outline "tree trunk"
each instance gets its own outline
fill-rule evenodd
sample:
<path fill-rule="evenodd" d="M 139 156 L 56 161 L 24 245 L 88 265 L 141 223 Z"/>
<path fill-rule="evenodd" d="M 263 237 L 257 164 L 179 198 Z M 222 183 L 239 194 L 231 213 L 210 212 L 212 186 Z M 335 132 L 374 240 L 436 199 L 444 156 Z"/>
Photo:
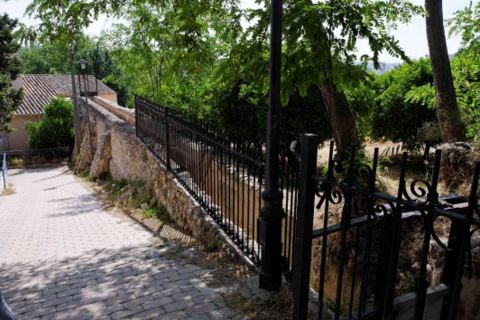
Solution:
<path fill-rule="evenodd" d="M 359 143 L 356 125 L 356 114 L 351 109 L 344 93 L 339 91 L 332 79 L 326 79 L 322 86 L 318 86 L 324 99 L 327 111 L 331 120 L 335 142 L 341 158 L 344 158 L 345 152 L 349 151 L 352 144 L 359 148 Z"/>
<path fill-rule="evenodd" d="M 437 104 L 437 116 L 440 127 L 443 142 L 462 141 L 466 140 L 464 123 L 462 123 L 456 97 L 450 63 L 447 48 L 443 21 L 442 0 L 425 0 L 425 8 L 428 13 L 426 20 L 426 27 L 428 43 L 435 88 Z"/>

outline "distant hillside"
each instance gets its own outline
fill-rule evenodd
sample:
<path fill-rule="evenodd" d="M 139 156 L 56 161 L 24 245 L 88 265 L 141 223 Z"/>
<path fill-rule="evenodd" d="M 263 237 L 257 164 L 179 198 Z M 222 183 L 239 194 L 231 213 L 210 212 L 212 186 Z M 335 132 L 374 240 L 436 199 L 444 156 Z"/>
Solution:
<path fill-rule="evenodd" d="M 368 62 L 367 67 L 367 72 L 373 72 L 379 75 L 387 72 L 392 69 L 393 69 L 402 64 L 403 63 L 388 63 L 380 62 L 380 64 L 381 68 L 379 70 L 375 70 L 373 64 L 373 62 Z M 453 60 L 455 57 L 457 53 L 455 53 L 449 55 L 449 60 Z M 356 62 L 356 64 L 360 64 L 360 62 Z"/>
<path fill-rule="evenodd" d="M 386 63 L 380 62 L 380 64 L 381 68 L 379 70 L 375 70 L 373 64 L 373 62 L 368 62 L 367 69 L 368 72 L 374 71 L 376 74 L 383 74 L 392 69 L 393 69 L 401 64 L 402 63 Z"/>

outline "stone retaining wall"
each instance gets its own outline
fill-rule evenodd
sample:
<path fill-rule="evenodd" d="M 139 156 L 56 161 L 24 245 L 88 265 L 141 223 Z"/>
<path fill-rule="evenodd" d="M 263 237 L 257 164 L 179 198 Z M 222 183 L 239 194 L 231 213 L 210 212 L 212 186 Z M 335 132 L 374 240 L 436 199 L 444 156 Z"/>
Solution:
<path fill-rule="evenodd" d="M 94 156 L 92 160 L 87 122 L 85 116 L 82 123 L 82 143 L 80 155 L 77 161 L 76 168 L 77 172 L 88 170 L 91 178 L 95 179 L 104 173 L 109 172 L 115 181 L 124 178 L 130 180 L 144 180 L 153 182 L 156 197 L 159 206 L 164 206 L 173 220 L 182 228 L 192 233 L 194 237 L 209 243 L 214 242 L 219 247 L 235 257 L 249 262 L 243 254 L 231 241 L 212 219 L 188 193 L 142 141 L 137 138 L 134 127 L 119 118 L 104 107 L 105 102 L 95 97 L 94 101 L 89 100 L 89 109 L 92 143 Z M 81 108 L 85 110 L 86 104 L 84 99 L 80 99 Z M 103 103 L 100 106 L 97 102 Z"/>

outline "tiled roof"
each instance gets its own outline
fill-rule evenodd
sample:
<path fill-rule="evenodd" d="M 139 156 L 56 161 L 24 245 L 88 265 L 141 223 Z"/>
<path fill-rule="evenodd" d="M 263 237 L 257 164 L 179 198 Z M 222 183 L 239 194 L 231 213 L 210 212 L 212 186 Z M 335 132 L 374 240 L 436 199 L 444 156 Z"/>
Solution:
<path fill-rule="evenodd" d="M 61 96 L 70 97 L 72 93 L 71 75 L 35 74 L 25 74 L 20 76 L 22 79 L 22 84 L 25 94 L 24 99 L 22 103 L 15 112 L 15 115 L 40 115 L 44 113 L 43 107 L 50 103 L 52 97 Z M 86 75 L 88 92 L 98 92 L 98 94 L 116 94 L 116 92 L 98 80 L 92 75 Z M 77 93 L 79 95 L 79 78 L 77 75 L 75 78 Z M 84 89 L 83 78 L 81 78 L 81 88 L 83 93 Z"/>

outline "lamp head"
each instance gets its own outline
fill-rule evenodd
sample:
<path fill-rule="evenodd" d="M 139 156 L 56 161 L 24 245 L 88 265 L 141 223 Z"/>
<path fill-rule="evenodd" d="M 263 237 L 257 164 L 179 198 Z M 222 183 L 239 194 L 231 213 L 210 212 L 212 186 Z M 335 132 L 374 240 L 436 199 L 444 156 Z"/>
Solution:
<path fill-rule="evenodd" d="M 81 60 L 80 58 L 78 62 L 80 66 L 80 68 L 84 71 L 86 69 L 86 65 L 87 63 L 85 59 L 81 58 Z"/>

